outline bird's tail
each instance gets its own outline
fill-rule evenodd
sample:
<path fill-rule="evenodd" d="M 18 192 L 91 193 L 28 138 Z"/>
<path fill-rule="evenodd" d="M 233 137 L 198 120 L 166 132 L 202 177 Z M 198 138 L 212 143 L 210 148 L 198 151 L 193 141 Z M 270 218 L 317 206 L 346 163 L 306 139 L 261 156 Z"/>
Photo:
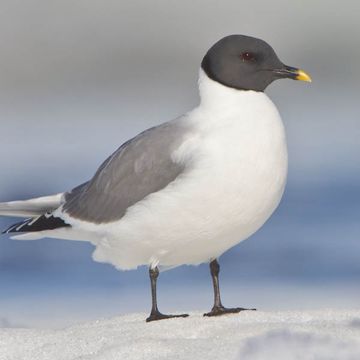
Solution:
<path fill-rule="evenodd" d="M 52 211 L 59 207 L 61 203 L 63 195 L 64 194 L 60 193 L 54 195 L 41 197 L 22 201 L 16 201 L 6 202 L 0 203 L 0 216 L 23 217 L 36 217 Z"/>
<path fill-rule="evenodd" d="M 36 198 L 23 201 L 15 201 L 3 203 L 0 203 L 0 216 L 27 217 L 26 219 L 14 224 L 2 232 L 3 234 L 10 233 L 23 233 L 17 236 L 11 238 L 28 239 L 32 240 L 44 237 L 40 233 L 46 230 L 52 230 L 59 227 L 67 227 L 68 225 L 61 219 L 53 216 L 51 213 L 61 205 L 63 197 L 62 193 L 59 194 Z M 28 233 L 33 233 L 29 235 Z"/>

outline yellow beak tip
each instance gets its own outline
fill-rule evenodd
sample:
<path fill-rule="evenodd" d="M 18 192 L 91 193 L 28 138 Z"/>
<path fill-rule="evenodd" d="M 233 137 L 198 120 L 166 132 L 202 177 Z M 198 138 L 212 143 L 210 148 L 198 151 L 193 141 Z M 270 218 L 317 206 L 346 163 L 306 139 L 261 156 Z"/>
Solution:
<path fill-rule="evenodd" d="M 312 82 L 311 76 L 306 73 L 306 72 L 302 70 L 298 70 L 296 78 L 296 80 L 304 81 L 308 82 Z"/>

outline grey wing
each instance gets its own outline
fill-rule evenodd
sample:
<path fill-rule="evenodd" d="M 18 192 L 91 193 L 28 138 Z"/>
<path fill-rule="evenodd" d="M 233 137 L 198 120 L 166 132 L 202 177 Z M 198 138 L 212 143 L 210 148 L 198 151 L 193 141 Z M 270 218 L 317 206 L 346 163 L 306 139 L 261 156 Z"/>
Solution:
<path fill-rule="evenodd" d="M 174 162 L 171 155 L 183 140 L 186 130 L 183 126 L 173 121 L 147 130 L 125 143 L 104 162 L 91 180 L 77 187 L 65 195 L 65 200 L 62 210 L 74 218 L 95 223 L 106 223 L 118 220 L 123 216 L 128 208 L 144 198 L 151 193 L 161 190 L 178 177 L 184 169 L 184 165 Z"/>

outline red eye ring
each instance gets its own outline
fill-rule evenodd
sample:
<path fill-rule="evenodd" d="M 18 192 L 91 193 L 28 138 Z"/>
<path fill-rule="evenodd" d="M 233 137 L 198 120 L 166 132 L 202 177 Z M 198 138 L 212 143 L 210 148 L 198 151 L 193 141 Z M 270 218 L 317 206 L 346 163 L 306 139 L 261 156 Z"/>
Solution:
<path fill-rule="evenodd" d="M 245 62 L 251 61 L 255 61 L 256 59 L 254 54 L 250 52 L 245 52 L 240 55 L 241 60 Z"/>

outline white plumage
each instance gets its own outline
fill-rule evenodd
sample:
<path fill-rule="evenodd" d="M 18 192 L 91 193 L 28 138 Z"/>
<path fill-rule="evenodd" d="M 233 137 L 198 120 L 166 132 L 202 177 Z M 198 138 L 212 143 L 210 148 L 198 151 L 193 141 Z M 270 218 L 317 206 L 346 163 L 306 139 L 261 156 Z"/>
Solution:
<path fill-rule="evenodd" d="M 174 161 L 187 163 L 186 171 L 162 190 L 151 194 L 128 209 L 124 217 L 117 221 L 106 224 L 96 224 L 78 220 L 62 212 L 61 207 L 54 213 L 73 226 L 72 227 L 14 236 L 19 239 L 32 239 L 42 237 L 51 237 L 78 240 L 90 240 L 96 247 L 93 258 L 97 261 L 110 263 L 120 269 L 132 269 L 142 265 L 173 267 L 184 264 L 197 264 L 214 259 L 258 230 L 270 216 L 280 202 L 286 181 L 287 169 L 287 151 L 283 125 L 277 109 L 268 97 L 262 92 L 235 90 L 212 80 L 201 69 L 199 83 L 201 102 L 199 106 L 187 114 L 174 121 L 186 123 L 192 130 L 172 155 Z"/>
<path fill-rule="evenodd" d="M 46 196 L 41 197 L 27 200 L 19 201 L 15 201 L 0 203 L 0 215 L 8 216 L 21 217 L 31 217 L 41 215 L 46 212 L 50 208 L 56 208 L 61 205 L 63 194 L 59 193 L 54 195 Z"/>

